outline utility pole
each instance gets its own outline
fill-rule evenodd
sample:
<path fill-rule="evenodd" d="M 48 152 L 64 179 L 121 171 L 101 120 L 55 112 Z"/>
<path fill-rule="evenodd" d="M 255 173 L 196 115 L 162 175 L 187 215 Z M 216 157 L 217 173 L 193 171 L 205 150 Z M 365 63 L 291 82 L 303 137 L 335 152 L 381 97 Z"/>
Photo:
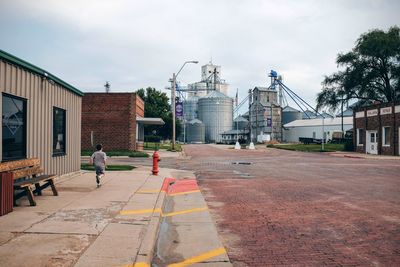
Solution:
<path fill-rule="evenodd" d="M 176 118 L 175 109 L 175 99 L 176 81 L 176 76 L 174 72 L 173 75 L 172 80 L 171 99 L 172 117 L 172 126 L 173 130 L 172 141 L 172 146 L 171 150 L 174 151 L 175 151 L 176 130 L 175 123 Z"/>
<path fill-rule="evenodd" d="M 250 142 L 252 142 L 252 109 L 251 111 L 252 107 L 252 89 L 249 89 L 248 94 L 249 92 L 249 101 L 248 99 L 249 103 L 249 124 L 250 138 Z"/>
<path fill-rule="evenodd" d="M 344 136 L 344 129 L 343 114 L 343 97 L 342 95 L 341 102 L 341 125 L 342 139 Z"/>
<path fill-rule="evenodd" d="M 172 119 L 172 126 L 173 130 L 172 139 L 172 146 L 171 148 L 174 152 L 175 148 L 176 130 L 175 120 L 176 122 L 175 105 L 175 97 L 176 83 L 176 79 L 179 74 L 187 63 L 192 63 L 196 64 L 199 62 L 197 61 L 186 61 L 182 66 L 177 73 L 178 74 L 173 73 L 173 76 L 171 80 L 171 87 L 172 85 L 171 92 L 171 99 Z"/>
<path fill-rule="evenodd" d="M 325 135 L 324 120 L 325 118 L 322 114 L 322 151 L 324 151 Z"/>

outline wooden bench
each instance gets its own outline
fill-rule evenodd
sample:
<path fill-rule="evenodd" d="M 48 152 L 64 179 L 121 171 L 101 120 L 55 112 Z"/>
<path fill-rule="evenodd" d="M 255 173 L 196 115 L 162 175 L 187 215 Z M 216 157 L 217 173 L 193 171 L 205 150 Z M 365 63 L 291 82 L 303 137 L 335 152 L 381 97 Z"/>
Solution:
<path fill-rule="evenodd" d="M 14 193 L 14 204 L 15 206 L 15 201 L 21 197 L 26 195 L 28 198 L 31 206 L 35 206 L 34 194 L 42 195 L 42 190 L 50 186 L 52 190 L 54 197 L 58 195 L 53 179 L 56 178 L 56 175 L 52 175 L 42 174 L 43 170 L 40 165 L 40 160 L 37 158 L 31 158 L 20 160 L 0 163 L 0 172 L 9 172 L 13 173 L 14 177 L 14 192 L 18 190 L 22 190 L 22 192 Z M 33 184 L 36 187 L 33 191 Z"/>

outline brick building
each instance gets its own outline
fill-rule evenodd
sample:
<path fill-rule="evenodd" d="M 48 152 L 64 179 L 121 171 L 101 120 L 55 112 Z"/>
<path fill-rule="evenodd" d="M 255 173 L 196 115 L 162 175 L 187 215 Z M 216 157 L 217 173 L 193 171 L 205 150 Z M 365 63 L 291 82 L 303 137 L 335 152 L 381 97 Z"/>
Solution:
<path fill-rule="evenodd" d="M 353 139 L 355 150 L 356 152 L 373 154 L 392 155 L 400 155 L 400 103 L 387 103 L 385 104 L 380 104 L 356 109 L 353 115 L 354 127 L 354 132 Z"/>
<path fill-rule="evenodd" d="M 92 150 L 95 145 L 99 143 L 103 144 L 105 150 L 141 150 L 143 147 L 143 140 L 144 124 L 157 124 L 161 125 L 165 123 L 161 119 L 153 118 L 144 118 L 144 101 L 135 93 L 86 93 L 82 100 L 82 129 L 81 142 L 82 150 Z"/>

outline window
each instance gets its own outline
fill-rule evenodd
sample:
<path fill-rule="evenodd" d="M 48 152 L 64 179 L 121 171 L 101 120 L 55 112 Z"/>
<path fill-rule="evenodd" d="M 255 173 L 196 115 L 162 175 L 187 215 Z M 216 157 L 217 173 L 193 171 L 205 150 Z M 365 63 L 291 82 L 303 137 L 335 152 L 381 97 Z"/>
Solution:
<path fill-rule="evenodd" d="M 316 132 L 313 132 L 312 137 L 313 135 L 313 139 L 316 139 Z"/>
<path fill-rule="evenodd" d="M 53 156 L 64 155 L 65 155 L 66 150 L 65 149 L 66 143 L 65 145 L 66 135 L 66 111 L 62 109 L 55 107 L 53 107 Z"/>
<path fill-rule="evenodd" d="M 7 161 L 26 158 L 26 100 L 24 99 L 5 94 L 3 94 L 2 97 L 2 157 L 3 161 Z"/>
<path fill-rule="evenodd" d="M 382 145 L 385 146 L 390 146 L 390 127 L 383 127 L 382 141 Z"/>
<path fill-rule="evenodd" d="M 363 146 L 364 144 L 365 137 L 364 134 L 364 129 L 357 129 L 357 145 L 359 146 Z"/>

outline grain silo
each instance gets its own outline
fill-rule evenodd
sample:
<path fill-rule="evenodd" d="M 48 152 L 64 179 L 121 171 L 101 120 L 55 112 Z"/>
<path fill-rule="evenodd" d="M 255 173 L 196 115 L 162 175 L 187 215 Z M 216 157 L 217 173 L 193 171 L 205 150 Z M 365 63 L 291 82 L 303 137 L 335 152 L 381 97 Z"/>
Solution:
<path fill-rule="evenodd" d="M 205 143 L 205 127 L 204 123 L 197 119 L 194 119 L 186 123 L 186 137 L 187 143 Z"/>
<path fill-rule="evenodd" d="M 198 104 L 198 115 L 200 120 L 204 123 L 205 127 L 205 138 L 206 142 L 215 143 L 220 143 L 222 139 L 220 134 L 224 132 L 232 129 L 233 125 L 233 99 L 218 91 L 214 91 L 199 99 Z"/>
<path fill-rule="evenodd" d="M 233 126 L 234 130 L 239 129 L 237 130 L 241 130 L 248 129 L 249 125 L 249 121 L 245 118 L 243 116 L 239 116 L 235 118 L 233 122 L 234 125 Z"/>
<path fill-rule="evenodd" d="M 289 106 L 287 106 L 282 109 L 282 125 L 284 125 L 287 123 L 297 120 L 301 120 L 302 118 L 302 112 L 293 108 Z"/>
<path fill-rule="evenodd" d="M 198 111 L 198 100 L 199 98 L 195 96 L 192 96 L 185 100 L 183 103 L 184 118 L 186 122 L 188 122 L 199 117 L 197 115 Z"/>

